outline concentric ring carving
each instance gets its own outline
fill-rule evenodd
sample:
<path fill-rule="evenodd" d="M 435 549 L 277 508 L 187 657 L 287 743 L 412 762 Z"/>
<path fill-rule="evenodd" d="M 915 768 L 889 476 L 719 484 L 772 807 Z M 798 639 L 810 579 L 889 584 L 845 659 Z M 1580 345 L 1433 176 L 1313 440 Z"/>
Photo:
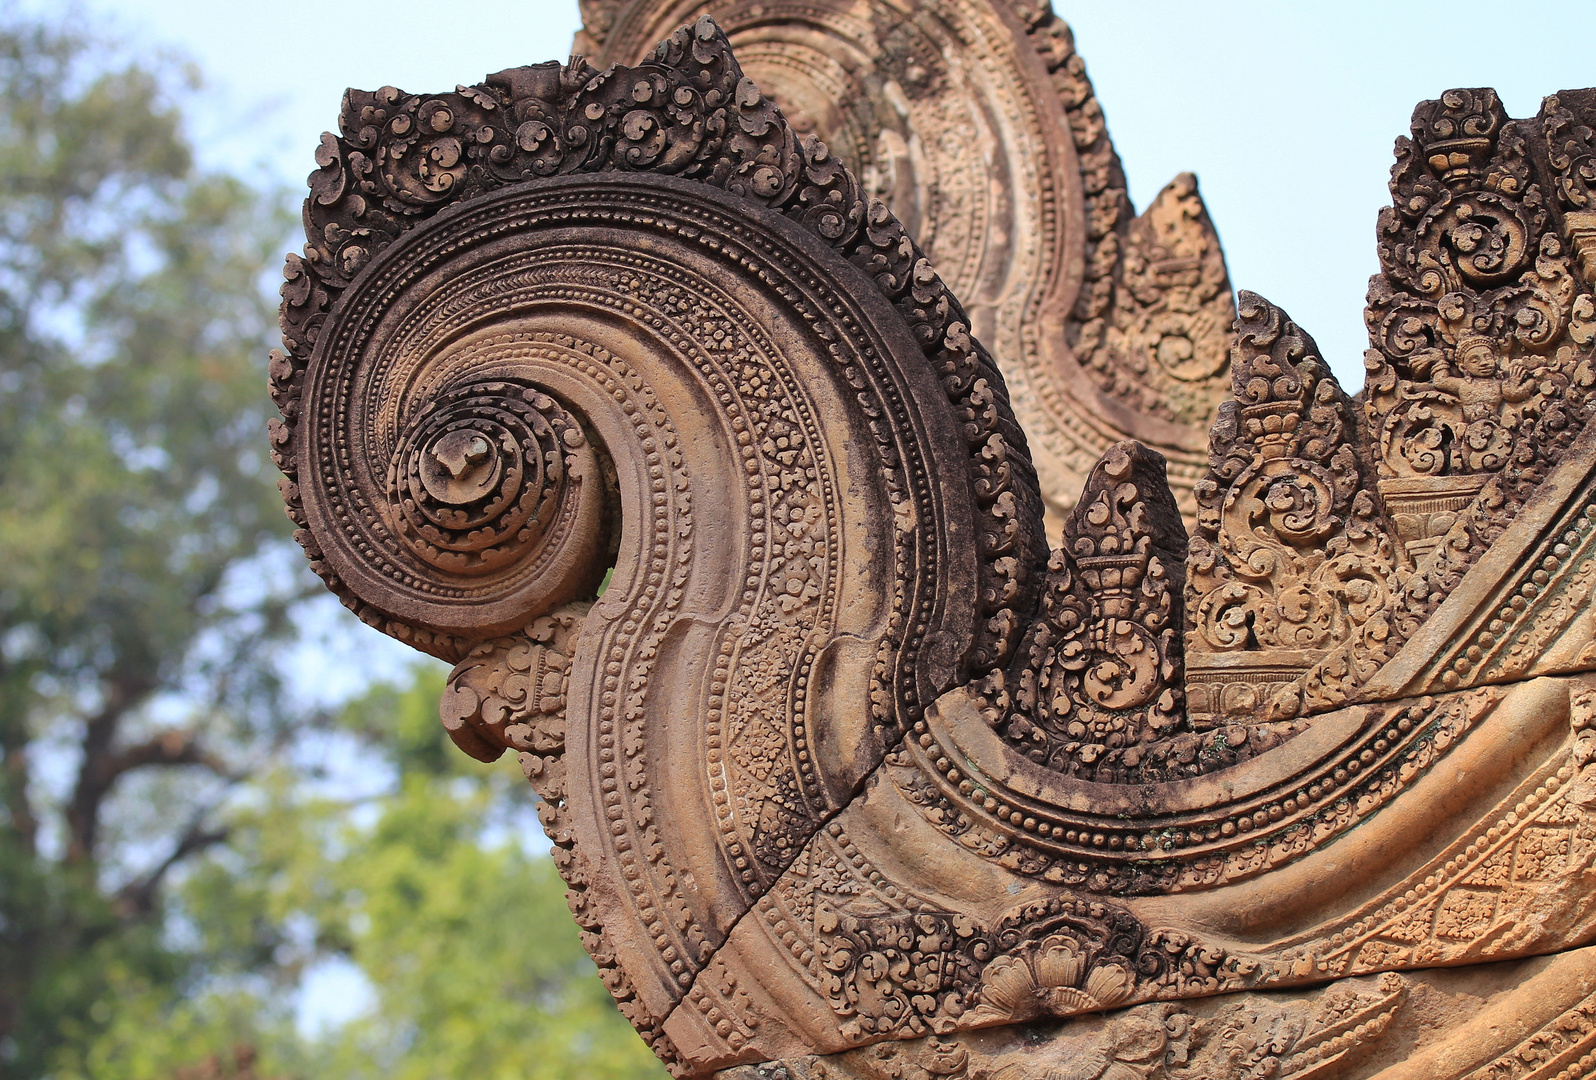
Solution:
<path fill-rule="evenodd" d="M 418 558 L 446 574 L 475 578 L 495 571 L 529 553 L 557 522 L 568 494 L 566 456 L 580 457 L 582 474 L 593 469 L 582 429 L 554 400 L 528 383 L 494 381 L 457 387 L 427 403 L 400 436 L 390 468 L 388 490 L 399 517 L 401 539 Z"/>

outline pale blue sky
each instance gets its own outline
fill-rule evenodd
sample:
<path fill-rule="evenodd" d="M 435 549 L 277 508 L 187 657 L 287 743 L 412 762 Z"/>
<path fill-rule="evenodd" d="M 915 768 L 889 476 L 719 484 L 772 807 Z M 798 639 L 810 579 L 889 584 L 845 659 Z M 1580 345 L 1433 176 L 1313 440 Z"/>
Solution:
<path fill-rule="evenodd" d="M 1374 219 L 1383 203 L 1392 139 L 1405 132 L 1412 105 L 1451 86 L 1493 85 L 1515 115 L 1533 115 L 1543 94 L 1595 83 L 1596 1 L 1536 4 L 1355 2 L 1305 4 L 1252 0 L 1057 1 L 1057 8 L 1072 24 L 1141 207 L 1178 171 L 1195 170 L 1222 237 L 1234 282 L 1279 302 L 1313 335 L 1350 390 L 1361 386 L 1362 304 L 1367 277 L 1374 269 Z M 238 117 L 234 136 L 212 142 L 216 157 L 267 162 L 270 171 L 297 185 L 310 168 L 318 134 L 333 123 L 343 87 L 450 88 L 508 66 L 566 57 L 578 20 L 575 0 L 529 0 L 471 5 L 394 0 L 375 5 L 334 0 L 240 3 L 223 0 L 81 0 L 95 20 L 138 42 L 173 44 L 193 57 L 212 81 L 215 111 L 202 122 L 213 137 Z"/>
<path fill-rule="evenodd" d="M 1596 0 L 1548 0 L 1533 7 L 1460 0 L 1444 4 L 1362 0 L 1312 4 L 1242 0 L 1054 0 L 1072 26 L 1126 168 L 1134 201 L 1141 208 L 1180 170 L 1196 171 L 1225 247 L 1233 282 L 1281 304 L 1312 335 L 1349 391 L 1362 385 L 1362 305 L 1368 277 L 1376 269 L 1374 230 L 1376 211 L 1386 203 L 1392 139 L 1405 132 L 1413 104 L 1453 86 L 1494 85 L 1514 115 L 1533 116 L 1543 95 L 1566 87 L 1596 85 Z M 576 0 L 506 0 L 485 4 L 384 0 L 382 4 L 329 0 L 71 0 L 94 25 L 142 50 L 171 46 L 193 59 L 209 81 L 194 122 L 208 161 L 255 169 L 300 191 L 321 132 L 334 125 L 343 88 L 394 85 L 417 91 L 448 88 L 510 66 L 567 57 L 578 20 Z M 347 620 L 317 616 L 305 624 L 316 638 L 304 648 L 302 685 L 322 701 L 344 697 L 375 677 L 392 676 L 415 654 L 371 634 L 345 634 Z M 26 9 L 55 9 L 60 0 L 19 0 Z"/>

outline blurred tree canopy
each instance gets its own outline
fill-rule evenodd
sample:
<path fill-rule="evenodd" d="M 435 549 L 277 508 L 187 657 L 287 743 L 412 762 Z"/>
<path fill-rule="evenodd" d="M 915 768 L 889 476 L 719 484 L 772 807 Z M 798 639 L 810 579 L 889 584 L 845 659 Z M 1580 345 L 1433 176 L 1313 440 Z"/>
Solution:
<path fill-rule="evenodd" d="M 664 1074 L 613 1007 L 581 949 L 549 858 L 530 848 L 533 797 L 514 769 L 482 767 L 450 749 L 434 716 L 439 672 L 419 668 L 414 687 L 378 689 L 342 710 L 305 709 L 284 686 L 297 606 L 317 589 L 289 547 L 265 440 L 264 356 L 275 326 L 269 286 L 290 233 L 289 197 L 196 165 L 182 113 L 197 84 L 178 63 L 130 57 L 72 22 L 36 22 L 0 7 L 0 1077 L 38 1080 L 240 1077 L 628 1077 Z M 305 976 L 331 970 L 367 992 L 370 1005 L 346 1023 L 306 1026 Z"/>

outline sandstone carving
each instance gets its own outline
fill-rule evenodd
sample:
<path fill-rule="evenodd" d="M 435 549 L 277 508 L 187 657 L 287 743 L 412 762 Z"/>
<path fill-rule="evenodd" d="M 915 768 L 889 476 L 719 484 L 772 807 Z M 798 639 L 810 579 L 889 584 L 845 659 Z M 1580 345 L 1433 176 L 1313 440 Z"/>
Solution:
<path fill-rule="evenodd" d="M 1165 455 L 1178 503 L 1192 516 L 1191 488 L 1203 471 L 1206 430 L 1227 388 L 1226 349 L 1235 308 L 1218 238 L 1190 174 L 1175 178 L 1138 218 L 1096 97 L 1068 27 L 1046 4 L 1026 0 L 589 0 L 575 48 L 598 64 L 637 63 L 670 32 L 708 12 L 724 28 L 746 73 L 780 106 L 796 132 L 818 135 L 872 197 L 887 205 L 967 307 L 974 334 L 993 351 L 1024 429 L 1054 532 L 1101 454 L 1120 439 L 1136 438 Z"/>
<path fill-rule="evenodd" d="M 1104 427 L 1071 499 L 1047 502 L 1025 433 L 1039 398 L 1011 402 L 1006 376 L 1035 393 L 1021 349 L 992 359 L 980 329 L 1102 348 L 1170 297 L 1138 278 L 1187 241 L 1169 205 L 1116 232 L 1100 308 L 1065 327 L 1028 300 L 1002 319 L 983 277 L 958 278 L 986 308 L 965 309 L 936 269 L 959 245 L 907 187 L 892 196 L 939 252 L 935 262 L 879 197 L 885 159 L 852 145 L 864 180 L 745 76 L 717 22 L 699 16 L 622 64 L 519 67 L 437 95 L 351 91 L 311 175 L 305 252 L 287 259 L 272 441 L 298 538 L 326 584 L 370 625 L 454 665 L 440 715 L 456 744 L 485 761 L 511 751 L 533 785 L 582 936 L 618 1006 L 678 1077 L 1030 1080 L 1586 1077 L 1596 1065 L 1596 702 L 1596 428 L 1591 427 L 1596 91 L 1558 93 L 1531 122 L 1508 119 L 1490 90 L 1455 90 L 1418 107 L 1381 218 L 1364 393 L 1341 389 L 1309 336 L 1266 300 L 1243 292 L 1225 349 L 1230 379 L 1200 470 Z M 945 87 L 1026 43 L 1053 15 L 971 3 L 908 19 L 882 63 L 912 60 L 927 25 L 969 30 L 916 76 Z M 798 48 L 842 9 L 767 7 L 759 63 L 818 72 L 824 50 Z M 589 48 L 619 50 L 659 7 L 592 5 Z M 861 96 L 812 99 L 808 127 L 870 132 L 815 110 L 879 107 Z M 1015 150 L 1013 188 L 1086 174 L 1035 169 Z M 1169 401 L 1163 382 L 1131 365 L 1138 401 Z"/>

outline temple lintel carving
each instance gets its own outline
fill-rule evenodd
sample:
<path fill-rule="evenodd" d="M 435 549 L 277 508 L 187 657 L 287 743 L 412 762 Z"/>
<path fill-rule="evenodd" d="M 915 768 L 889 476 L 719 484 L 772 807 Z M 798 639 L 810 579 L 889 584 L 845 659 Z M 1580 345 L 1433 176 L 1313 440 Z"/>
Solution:
<path fill-rule="evenodd" d="M 532 785 L 584 941 L 619 1008 L 677 1077 L 1118 1077 L 1396 1079 L 1402 1057 L 1445 1077 L 1596 1075 L 1591 983 L 1596 853 L 1596 428 L 1588 423 L 1596 370 L 1596 91 L 1561 91 L 1531 120 L 1510 119 L 1490 89 L 1455 89 L 1419 106 L 1397 151 L 1368 300 L 1364 390 L 1348 395 L 1305 330 L 1260 295 L 1231 292 L 1216 232 L 1187 174 L 1137 217 L 1070 32 L 1045 4 L 599 0 L 584 4 L 583 60 L 511 69 L 441 94 L 350 91 L 310 179 L 306 246 L 286 266 L 272 446 L 300 543 L 327 585 L 372 626 L 453 664 L 439 714 L 456 745 L 483 761 L 511 752 Z M 1497 981 L 1473 996 L 1435 971 L 1489 962 Z M 1006 165 L 999 184 L 967 149 L 977 140 Z M 1036 243 L 1003 245 L 1001 220 Z"/>

